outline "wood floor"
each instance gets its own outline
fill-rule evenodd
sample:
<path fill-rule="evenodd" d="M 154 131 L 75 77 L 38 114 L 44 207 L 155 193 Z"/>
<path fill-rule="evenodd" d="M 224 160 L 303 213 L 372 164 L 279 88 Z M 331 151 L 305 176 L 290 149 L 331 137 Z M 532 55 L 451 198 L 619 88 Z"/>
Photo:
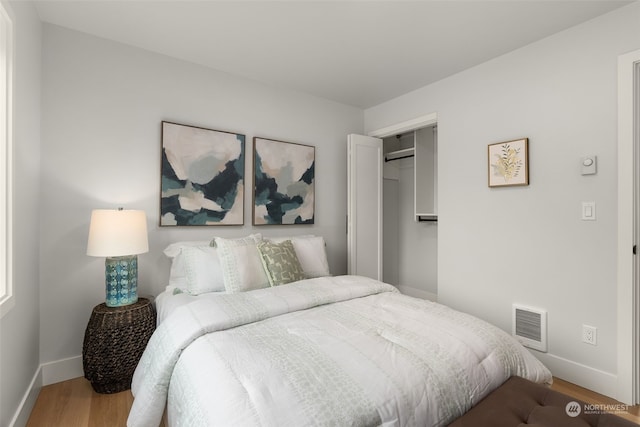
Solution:
<path fill-rule="evenodd" d="M 72 380 L 50 385 L 42 388 L 34 408 L 28 422 L 27 427 L 112 427 L 125 426 L 128 414 L 133 398 L 129 390 L 114 394 L 99 394 L 93 391 L 89 382 L 83 378 L 77 378 Z M 591 391 L 559 379 L 555 379 L 552 388 L 588 403 L 612 404 L 616 401 Z M 632 407 L 628 407 L 628 411 L 619 415 L 640 425 L 640 405 Z M 168 427 L 164 418 L 161 427 Z"/>
<path fill-rule="evenodd" d="M 133 397 L 130 390 L 112 394 L 99 394 L 93 390 L 90 383 L 83 377 L 70 380 L 46 386 L 42 388 L 26 427 L 124 427 L 133 401 Z M 166 421 L 163 417 L 160 427 L 167 427 Z"/>
<path fill-rule="evenodd" d="M 613 399 L 576 385 L 554 377 L 554 383 L 551 388 L 558 391 L 590 404 L 616 404 L 620 402 Z M 640 405 L 634 406 L 627 406 L 627 411 L 623 413 L 616 413 L 619 417 L 625 418 L 640 425 Z"/>

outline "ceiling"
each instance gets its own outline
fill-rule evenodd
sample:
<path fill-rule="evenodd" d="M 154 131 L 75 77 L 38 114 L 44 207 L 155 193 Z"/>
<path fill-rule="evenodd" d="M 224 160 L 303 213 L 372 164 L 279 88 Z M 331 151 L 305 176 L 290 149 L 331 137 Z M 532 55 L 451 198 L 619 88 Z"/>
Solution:
<path fill-rule="evenodd" d="M 413 1 L 294 1 L 138 0 L 80 0 L 70 1 L 44 0 L 35 2 L 38 13 L 43 21 L 163 54 L 278 87 L 299 91 L 362 108 L 371 107 L 625 5 L 632 1 L 567 0 L 437 1 L 433 0 Z"/>

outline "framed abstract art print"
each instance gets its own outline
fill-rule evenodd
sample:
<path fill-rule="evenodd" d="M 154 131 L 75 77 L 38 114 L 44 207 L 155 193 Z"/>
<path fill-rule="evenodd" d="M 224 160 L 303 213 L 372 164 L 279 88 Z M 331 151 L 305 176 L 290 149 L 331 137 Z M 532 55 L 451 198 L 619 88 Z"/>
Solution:
<path fill-rule="evenodd" d="M 162 121 L 161 201 L 160 212 L 160 226 L 193 226 L 242 225 L 244 221 L 244 185 L 245 135 Z"/>
<path fill-rule="evenodd" d="M 315 190 L 315 147 L 296 143 L 292 143 L 256 137 L 254 141 L 254 183 L 253 206 L 253 225 L 261 225 L 314 224 Z"/>

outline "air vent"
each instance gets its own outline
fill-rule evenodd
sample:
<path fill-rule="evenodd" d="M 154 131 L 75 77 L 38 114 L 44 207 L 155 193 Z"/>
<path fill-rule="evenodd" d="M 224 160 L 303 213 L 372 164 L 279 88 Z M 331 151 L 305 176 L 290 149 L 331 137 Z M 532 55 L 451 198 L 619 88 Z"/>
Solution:
<path fill-rule="evenodd" d="M 519 342 L 525 346 L 543 352 L 547 352 L 547 332 L 546 327 L 547 313 L 546 311 L 514 304 L 513 309 L 512 333 Z"/>

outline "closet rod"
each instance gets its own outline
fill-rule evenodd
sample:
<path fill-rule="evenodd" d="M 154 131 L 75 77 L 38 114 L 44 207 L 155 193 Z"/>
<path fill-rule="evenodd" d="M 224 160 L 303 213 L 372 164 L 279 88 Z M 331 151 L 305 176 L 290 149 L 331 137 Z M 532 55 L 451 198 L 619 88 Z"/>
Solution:
<path fill-rule="evenodd" d="M 413 154 L 409 154 L 411 155 L 407 155 L 393 158 L 389 159 L 385 156 L 385 162 L 388 162 L 403 159 L 412 157 L 416 156 Z"/>
<path fill-rule="evenodd" d="M 418 222 L 436 222 L 438 221 L 437 217 L 426 217 L 418 216 Z"/>

